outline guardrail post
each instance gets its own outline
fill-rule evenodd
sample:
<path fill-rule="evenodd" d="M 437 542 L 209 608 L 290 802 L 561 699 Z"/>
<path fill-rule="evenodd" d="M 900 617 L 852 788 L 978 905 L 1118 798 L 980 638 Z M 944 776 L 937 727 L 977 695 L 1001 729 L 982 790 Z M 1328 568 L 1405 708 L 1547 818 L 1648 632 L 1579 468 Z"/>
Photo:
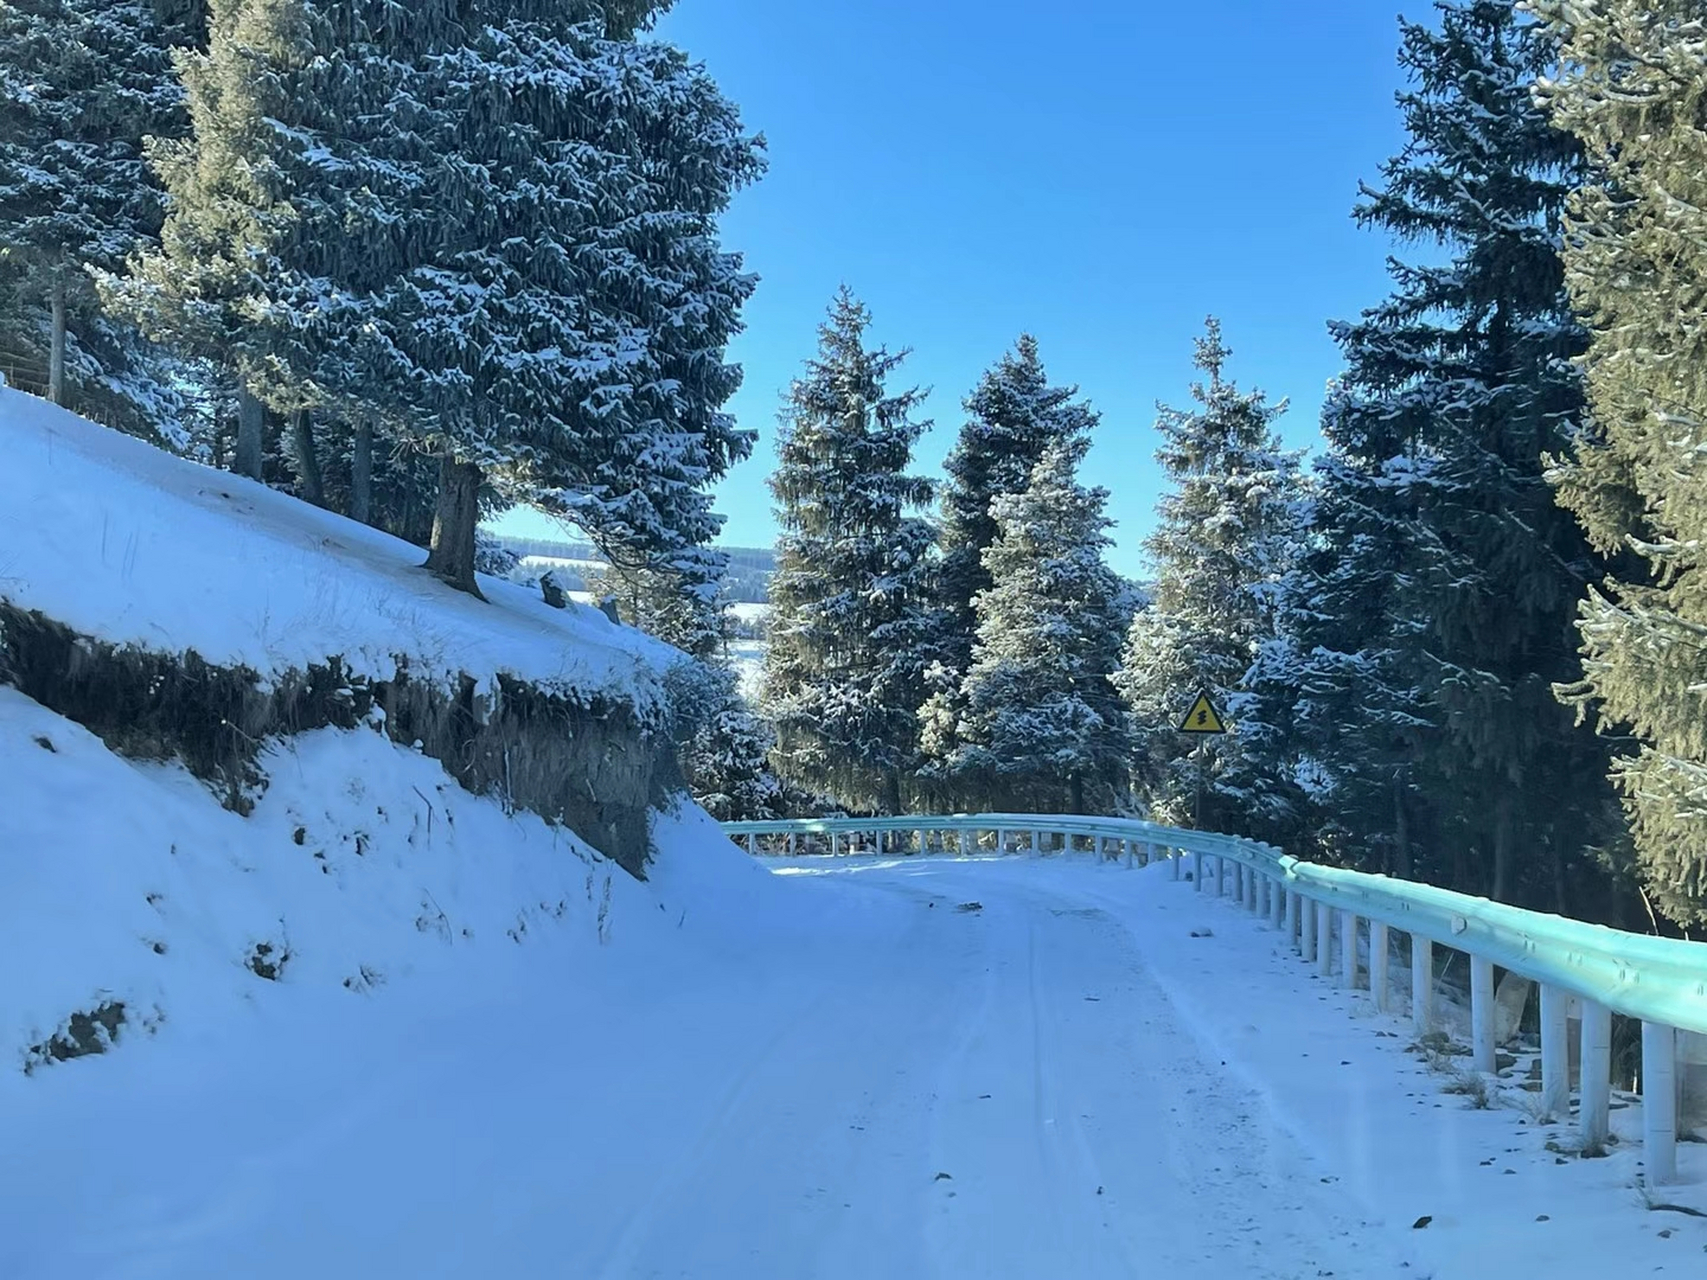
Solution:
<path fill-rule="evenodd" d="M 1288 889 L 1286 893 L 1284 930 L 1288 947 L 1295 951 L 1301 951 L 1303 923 L 1301 917 L 1301 896 L 1296 890 Z"/>
<path fill-rule="evenodd" d="M 1562 989 L 1543 983 L 1540 987 L 1540 1024 L 1542 1059 L 1542 1104 L 1548 1119 L 1568 1119 L 1570 1096 L 1568 1013 L 1569 1009 L 1569 994 Z"/>
<path fill-rule="evenodd" d="M 1340 911 L 1341 933 L 1341 984 L 1345 989 L 1355 991 L 1358 986 L 1358 974 L 1359 968 L 1357 952 L 1359 917 L 1348 911 Z"/>
<path fill-rule="evenodd" d="M 1306 896 L 1301 894 L 1298 901 L 1298 909 L 1300 917 L 1300 957 L 1307 963 L 1313 962 L 1316 957 L 1317 914 L 1314 902 Z"/>
<path fill-rule="evenodd" d="M 1248 909 L 1254 914 L 1260 913 L 1262 909 L 1261 890 L 1262 877 L 1252 868 L 1247 867 L 1245 876 L 1247 905 Z"/>
<path fill-rule="evenodd" d="M 747 851 L 750 856 L 756 854 L 756 833 L 747 833 L 745 842 Z"/>
<path fill-rule="evenodd" d="M 1389 1006 L 1388 992 L 1389 954 L 1390 945 L 1388 924 L 1371 920 L 1369 924 L 1369 988 L 1377 1011 L 1386 1012 Z"/>
<path fill-rule="evenodd" d="M 924 828 L 920 828 L 917 832 L 918 848 L 920 856 L 925 856 L 929 854 L 928 833 Z"/>
<path fill-rule="evenodd" d="M 1042 833 L 1038 830 L 1033 830 L 1031 834 L 1031 853 L 1033 857 L 1042 855 Z"/>
<path fill-rule="evenodd" d="M 1582 1003 L 1580 1034 L 1580 1071 L 1581 1077 L 1579 1115 L 1580 1134 L 1586 1151 L 1598 1153 L 1604 1150 L 1609 1134 L 1611 1035 L 1611 1010 L 1600 1002 L 1584 999 Z"/>
<path fill-rule="evenodd" d="M 1475 1071 L 1491 1073 L 1496 1070 L 1495 1020 L 1496 1010 L 1494 995 L 1493 966 L 1491 961 L 1472 955 L 1470 967 L 1471 974 L 1472 1066 Z"/>
<path fill-rule="evenodd" d="M 1676 1135 L 1677 1101 L 1676 1034 L 1671 1026 L 1644 1021 L 1642 1027 L 1641 1089 L 1643 1118 L 1645 1180 L 1650 1185 L 1661 1185 L 1676 1181 Z"/>
<path fill-rule="evenodd" d="M 1433 1000 L 1432 941 L 1413 932 L 1411 938 L 1412 1019 L 1415 1032 L 1420 1037 L 1429 1034 L 1433 1028 Z"/>
<path fill-rule="evenodd" d="M 1271 908 L 1273 923 L 1276 929 L 1281 929 L 1285 911 L 1285 896 L 1286 892 L 1284 884 L 1280 877 L 1276 876 L 1271 879 Z"/>
<path fill-rule="evenodd" d="M 1330 977 L 1332 973 L 1333 955 L 1333 909 L 1327 902 L 1317 903 L 1316 957 L 1318 974 L 1323 977 Z"/>
<path fill-rule="evenodd" d="M 1204 885 L 1204 857 L 1202 850 L 1192 850 L 1193 862 L 1193 876 L 1194 886 L 1197 891 L 1202 892 Z"/>
<path fill-rule="evenodd" d="M 996 853 L 1001 854 L 1006 854 L 1007 850 L 1007 832 L 1003 829 L 997 829 Z"/>

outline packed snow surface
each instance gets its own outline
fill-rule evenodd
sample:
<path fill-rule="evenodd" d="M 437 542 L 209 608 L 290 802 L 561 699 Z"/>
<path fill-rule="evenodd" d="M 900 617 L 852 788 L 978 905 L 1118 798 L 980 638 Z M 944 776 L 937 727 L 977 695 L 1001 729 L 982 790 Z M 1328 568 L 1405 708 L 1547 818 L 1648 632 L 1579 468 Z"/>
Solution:
<path fill-rule="evenodd" d="M 1699 1274 L 1707 1232 L 1700 1220 L 1642 1209 L 1629 1189 L 1634 1152 L 1558 1165 L 1512 1111 L 1469 1111 L 1404 1051 L 1400 1025 L 1312 976 L 1258 920 L 1168 877 L 1086 858 L 749 861 L 696 809 L 660 819 L 651 881 L 636 883 L 563 835 L 447 786 L 440 766 L 365 730 L 302 735 L 271 762 L 273 783 L 250 819 L 222 812 L 180 770 L 124 763 L 75 727 L 9 691 L 0 707 L 0 835 L 9 888 L 0 906 L 10 1036 L 40 1034 L 100 986 L 165 1017 L 102 1054 L 0 1075 L 0 1275 L 10 1280 L 187 1280 L 343 1277 L 1041 1278 L 1454 1277 Z M 293 957 L 275 981 L 244 967 L 256 939 L 287 937 Z M 1699 1148 L 1684 1148 L 1685 1174 L 1707 1174 Z"/>
<path fill-rule="evenodd" d="M 402 541 L 241 477 L 180 459 L 17 391 L 0 388 L 0 430 L 6 449 L 0 472 L 0 596 L 98 639 L 172 652 L 192 649 L 215 665 L 248 665 L 264 677 L 340 655 L 355 674 L 389 678 L 404 654 L 417 677 L 451 679 L 464 671 L 485 685 L 499 671 L 554 689 L 631 695 L 644 709 L 657 687 L 653 672 L 674 659 L 672 650 L 578 602 L 561 611 L 546 606 L 538 592 L 483 575 L 479 582 L 489 604 L 455 591 L 422 571 L 423 551 Z"/>

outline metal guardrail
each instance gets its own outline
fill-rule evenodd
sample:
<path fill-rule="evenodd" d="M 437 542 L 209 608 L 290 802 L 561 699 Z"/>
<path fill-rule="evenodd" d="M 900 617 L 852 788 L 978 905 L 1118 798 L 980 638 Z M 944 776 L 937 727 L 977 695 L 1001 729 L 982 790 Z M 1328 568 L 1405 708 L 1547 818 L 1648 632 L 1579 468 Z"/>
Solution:
<path fill-rule="evenodd" d="M 1643 1023 L 1642 1092 L 1647 1181 L 1657 1184 L 1675 1180 L 1679 1030 L 1707 1036 L 1707 944 L 1629 933 L 1421 884 L 1307 863 L 1268 845 L 1231 836 L 1168 827 L 1142 820 L 1074 815 L 992 813 L 871 818 L 831 818 L 724 823 L 723 829 L 753 852 L 799 852 L 805 843 L 822 843 L 830 854 L 855 849 L 866 837 L 900 833 L 908 851 L 931 852 L 931 835 L 943 852 L 984 854 L 983 840 L 993 836 L 996 854 L 1016 850 L 1022 840 L 1033 855 L 1088 839 L 1094 852 L 1131 863 L 1170 858 L 1178 880 L 1184 856 L 1192 856 L 1194 886 L 1226 895 L 1230 870 L 1236 899 L 1268 920 L 1325 978 L 1334 975 L 1337 933 L 1340 984 L 1353 990 L 1361 986 L 1359 939 L 1367 931 L 1367 987 L 1378 1009 L 1389 1007 L 1390 929 L 1410 935 L 1412 955 L 1412 1019 L 1420 1036 L 1435 1029 L 1433 947 L 1442 945 L 1471 957 L 1472 1069 L 1492 1073 L 1496 1063 L 1493 969 L 1497 965 L 1538 983 L 1541 993 L 1542 1107 L 1560 1118 L 1570 1110 L 1568 1023 L 1572 996 L 1580 1003 L 1581 1073 L 1579 1117 L 1585 1148 L 1602 1148 L 1609 1134 L 1611 1016 L 1616 1013 Z"/>

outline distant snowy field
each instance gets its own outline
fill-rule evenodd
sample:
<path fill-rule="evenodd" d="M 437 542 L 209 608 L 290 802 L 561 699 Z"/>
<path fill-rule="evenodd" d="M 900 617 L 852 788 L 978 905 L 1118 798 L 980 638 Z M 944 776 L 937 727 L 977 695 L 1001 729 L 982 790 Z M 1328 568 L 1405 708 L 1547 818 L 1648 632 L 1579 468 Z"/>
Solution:
<path fill-rule="evenodd" d="M 764 639 L 734 638 L 726 641 L 726 652 L 737 675 L 739 691 L 749 703 L 756 704 L 761 691 L 764 660 L 768 645 Z M 729 607 L 730 614 L 741 623 L 762 627 L 768 622 L 771 606 L 763 603 L 736 603 Z"/>

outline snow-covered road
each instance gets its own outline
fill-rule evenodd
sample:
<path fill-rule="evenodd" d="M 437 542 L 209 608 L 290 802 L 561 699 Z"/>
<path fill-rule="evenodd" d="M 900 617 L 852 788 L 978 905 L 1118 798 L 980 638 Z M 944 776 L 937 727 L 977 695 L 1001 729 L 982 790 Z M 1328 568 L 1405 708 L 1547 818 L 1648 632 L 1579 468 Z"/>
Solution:
<path fill-rule="evenodd" d="M 1 1094 L 9 1132 L 1 1158 L 0 1275 L 10 1280 L 297 1280 L 301 1277 L 505 1277 L 886 1280 L 891 1277 L 1214 1278 L 1602 1276 L 1620 1267 L 1699 1266 L 1707 1236 L 1688 1219 L 1639 1211 L 1621 1158 L 1558 1165 L 1541 1147 L 1549 1131 L 1450 1099 L 1357 999 L 1322 986 L 1258 921 L 1179 882 L 1079 860 L 804 860 L 773 876 L 725 863 L 618 892 L 612 943 L 530 935 L 525 946 L 447 950 L 444 965 L 367 997 L 269 990 L 265 1016 L 186 1044 L 161 1038 L 60 1068 Z"/>
<path fill-rule="evenodd" d="M 838 892 L 888 896 L 906 918 L 850 946 L 832 965 L 798 975 L 806 1008 L 779 1010 L 733 1060 L 708 1066 L 706 1085 L 715 1103 L 682 1116 L 682 1141 L 616 1235 L 616 1247 L 589 1249 L 565 1275 L 726 1277 L 1246 1277 L 1392 1274 L 1355 1220 L 1347 1220 L 1301 1153 L 1266 1121 L 1260 1101 L 1200 1053 L 1145 970 L 1125 929 L 1109 914 L 1052 881 L 994 883 L 983 867 L 940 863 L 869 869 L 839 878 Z"/>

